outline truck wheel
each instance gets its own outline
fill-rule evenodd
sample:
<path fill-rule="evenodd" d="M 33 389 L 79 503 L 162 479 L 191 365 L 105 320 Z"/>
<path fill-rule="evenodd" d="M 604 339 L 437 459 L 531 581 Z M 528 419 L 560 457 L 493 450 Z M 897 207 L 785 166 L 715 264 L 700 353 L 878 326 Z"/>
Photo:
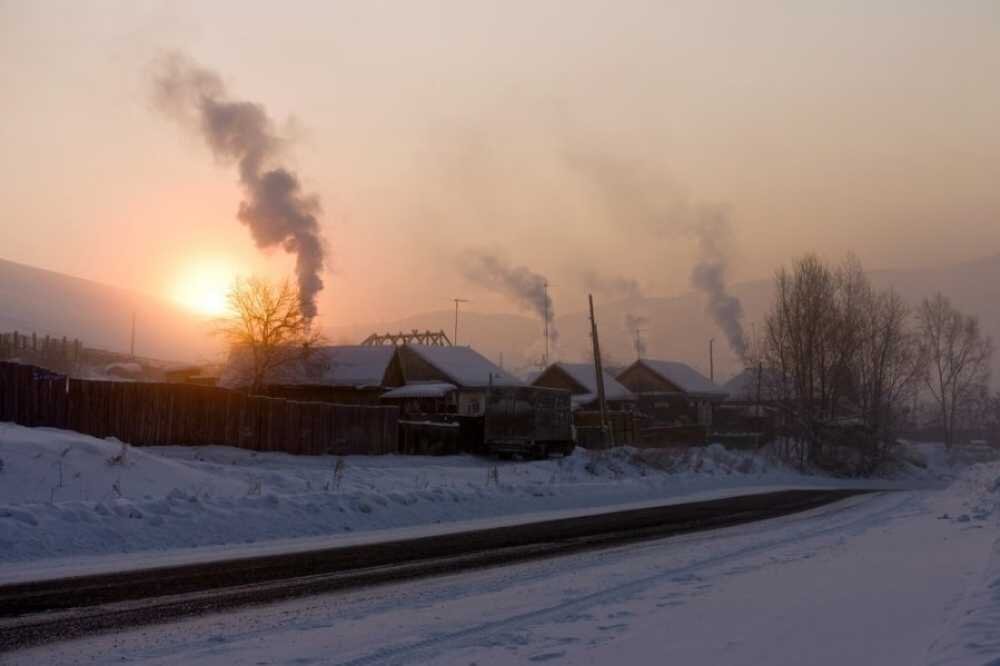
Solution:
<path fill-rule="evenodd" d="M 535 457 L 540 460 L 544 460 L 548 459 L 549 455 L 548 444 L 542 443 L 536 445 L 535 450 Z"/>

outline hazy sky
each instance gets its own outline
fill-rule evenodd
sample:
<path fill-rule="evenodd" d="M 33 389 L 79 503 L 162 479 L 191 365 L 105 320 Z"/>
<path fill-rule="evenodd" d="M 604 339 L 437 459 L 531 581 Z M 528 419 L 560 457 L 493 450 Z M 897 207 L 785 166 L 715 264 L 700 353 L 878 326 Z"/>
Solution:
<path fill-rule="evenodd" d="M 285 157 L 322 201 L 330 269 L 319 304 L 325 324 L 376 321 L 447 306 L 454 295 L 471 298 L 478 310 L 516 310 L 515 305 L 463 279 L 455 257 L 467 249 L 492 252 L 549 277 L 557 312 L 583 309 L 587 276 L 637 281 L 646 296 L 686 292 L 698 245 L 689 228 L 703 206 L 723 210 L 729 221 L 733 280 L 767 278 L 780 263 L 812 249 L 836 257 L 853 249 L 870 268 L 915 266 L 964 260 L 998 252 L 1000 237 L 1000 2 L 863 1 L 713 2 L 428 2 L 57 2 L 0 0 L 0 203 L 0 257 L 168 296 L 197 270 L 288 273 L 293 263 L 281 252 L 261 254 L 235 215 L 241 195 L 233 166 L 216 161 L 200 139 L 156 111 L 149 100 L 150 62 L 164 50 L 177 50 L 221 75 L 233 96 L 264 104 L 289 142 Z"/>

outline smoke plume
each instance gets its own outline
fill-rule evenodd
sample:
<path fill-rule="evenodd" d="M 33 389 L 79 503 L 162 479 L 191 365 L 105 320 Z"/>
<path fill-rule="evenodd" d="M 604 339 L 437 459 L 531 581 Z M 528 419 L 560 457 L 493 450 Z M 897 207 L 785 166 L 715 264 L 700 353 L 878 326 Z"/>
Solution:
<path fill-rule="evenodd" d="M 282 144 L 264 107 L 257 103 L 230 99 L 225 86 L 218 74 L 191 62 L 176 52 L 163 57 L 156 63 L 154 78 L 154 102 L 159 109 L 199 132 L 218 159 L 238 164 L 239 180 L 244 192 L 237 214 L 238 220 L 249 228 L 256 245 L 261 248 L 282 247 L 286 252 L 296 255 L 296 272 L 302 313 L 311 320 L 317 313 L 316 296 L 323 287 L 324 248 L 317 217 L 321 210 L 317 195 L 303 193 L 297 175 L 283 166 L 274 164 L 279 155 Z"/>
<path fill-rule="evenodd" d="M 548 323 L 549 338 L 554 345 L 558 340 L 558 332 L 553 322 L 554 316 L 554 309 L 551 297 L 547 294 L 546 287 L 547 281 L 545 277 L 522 266 L 512 266 L 507 262 L 492 254 L 474 252 L 464 256 L 462 270 L 465 277 L 471 281 L 508 297 L 521 307 L 535 313 L 544 322 Z"/>
<path fill-rule="evenodd" d="M 707 312 L 724 333 L 730 348 L 738 357 L 743 358 L 746 353 L 746 341 L 742 325 L 743 309 L 740 300 L 728 292 L 726 284 L 727 257 L 723 247 L 729 232 L 728 219 L 719 211 L 711 211 L 704 214 L 701 220 L 694 226 L 694 232 L 697 237 L 699 246 L 699 259 L 691 274 L 691 282 L 693 287 L 705 293 L 708 299 L 706 308 Z"/>

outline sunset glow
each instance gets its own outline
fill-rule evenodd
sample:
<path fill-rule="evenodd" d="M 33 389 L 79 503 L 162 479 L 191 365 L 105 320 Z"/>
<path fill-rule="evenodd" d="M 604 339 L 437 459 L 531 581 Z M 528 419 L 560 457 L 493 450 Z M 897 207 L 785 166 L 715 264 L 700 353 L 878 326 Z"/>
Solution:
<path fill-rule="evenodd" d="M 216 259 L 205 259 L 185 267 L 181 270 L 172 292 L 173 300 L 188 309 L 203 315 L 217 317 L 225 314 L 228 310 L 227 294 L 236 274 L 227 261 Z"/>

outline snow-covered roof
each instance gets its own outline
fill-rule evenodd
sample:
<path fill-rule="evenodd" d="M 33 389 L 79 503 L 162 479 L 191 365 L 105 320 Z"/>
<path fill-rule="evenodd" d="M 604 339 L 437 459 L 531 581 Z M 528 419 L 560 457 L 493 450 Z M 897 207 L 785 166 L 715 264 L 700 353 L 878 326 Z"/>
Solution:
<path fill-rule="evenodd" d="M 747 368 L 726 382 L 723 387 L 729 395 L 730 400 L 751 400 L 756 398 L 758 393 L 758 372 L 756 368 Z M 771 398 L 774 394 L 778 393 L 781 385 L 781 380 L 779 374 L 773 370 L 762 368 L 759 375 L 760 393 L 761 398 L 766 400 Z"/>
<path fill-rule="evenodd" d="M 454 384 L 439 382 L 416 382 L 399 387 L 382 394 L 381 398 L 386 399 L 415 398 L 435 398 L 442 397 L 458 389 Z"/>
<path fill-rule="evenodd" d="M 727 392 L 690 366 L 681 362 L 646 359 L 642 359 L 636 362 L 644 365 L 652 371 L 687 393 L 693 395 L 725 398 Z"/>
<path fill-rule="evenodd" d="M 325 360 L 319 378 L 319 383 L 336 386 L 377 386 L 382 384 L 383 378 L 394 351 L 393 347 L 379 346 L 355 346 L 328 346 L 321 350 Z"/>
<path fill-rule="evenodd" d="M 585 389 L 586 393 L 573 396 L 574 401 L 580 403 L 586 403 L 597 399 L 598 393 L 595 368 L 593 364 L 585 363 L 576 363 L 558 362 L 549 367 L 557 367 L 572 378 L 575 382 Z M 605 370 L 603 374 L 604 379 L 605 399 L 611 401 L 618 401 L 634 399 L 634 395 Z"/>
<path fill-rule="evenodd" d="M 385 371 L 396 348 L 387 346 L 365 346 L 351 345 L 318 347 L 311 352 L 308 359 L 296 361 L 276 369 L 267 381 L 272 384 L 299 385 L 317 385 L 358 388 L 381 385 Z M 220 381 L 220 385 L 234 387 L 247 383 L 249 375 L 246 371 L 249 361 L 244 353 L 231 355 Z"/>
<path fill-rule="evenodd" d="M 521 386 L 523 382 L 511 374 L 503 370 L 470 347 L 458 346 L 407 345 L 407 347 L 458 385 L 465 387 L 485 387 L 490 385 L 492 375 L 492 384 L 498 386 Z"/>

